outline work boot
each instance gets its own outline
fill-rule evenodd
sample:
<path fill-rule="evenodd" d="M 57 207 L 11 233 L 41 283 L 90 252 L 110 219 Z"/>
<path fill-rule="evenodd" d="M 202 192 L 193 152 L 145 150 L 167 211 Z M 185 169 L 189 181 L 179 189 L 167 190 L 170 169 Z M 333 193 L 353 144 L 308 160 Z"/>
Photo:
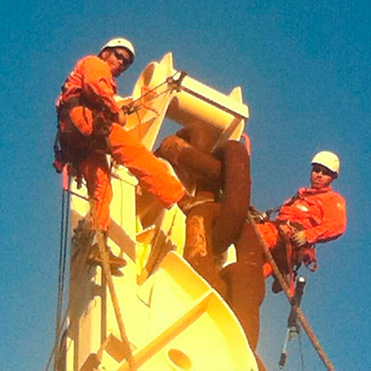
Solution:
<path fill-rule="evenodd" d="M 111 268 L 121 268 L 127 265 L 127 261 L 123 257 L 119 257 L 113 254 L 110 249 L 106 246 L 106 250 L 108 253 L 108 261 Z M 93 264 L 101 265 L 103 264 L 103 260 L 101 256 L 98 244 L 97 243 L 93 245 L 92 246 L 89 253 L 89 254 L 87 258 L 88 263 Z"/>

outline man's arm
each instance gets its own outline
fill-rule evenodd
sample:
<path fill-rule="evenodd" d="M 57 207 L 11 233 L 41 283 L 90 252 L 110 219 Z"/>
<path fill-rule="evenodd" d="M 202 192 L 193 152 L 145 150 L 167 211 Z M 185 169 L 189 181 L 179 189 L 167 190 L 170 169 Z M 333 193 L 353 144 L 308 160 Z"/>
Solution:
<path fill-rule="evenodd" d="M 333 193 L 330 197 L 323 199 L 323 211 L 324 213 L 322 223 L 319 225 L 310 229 L 305 230 L 304 233 L 306 240 L 309 244 L 314 244 L 318 242 L 325 242 L 329 240 L 333 240 L 341 235 L 345 232 L 346 224 L 346 205 L 345 201 L 339 194 Z"/>
<path fill-rule="evenodd" d="M 113 114 L 116 114 L 121 111 L 114 98 L 116 91 L 116 86 L 108 65 L 103 61 L 97 57 L 87 57 L 85 61 L 82 72 L 83 76 L 83 92 L 84 96 L 96 104 L 100 105 L 109 112 Z"/>

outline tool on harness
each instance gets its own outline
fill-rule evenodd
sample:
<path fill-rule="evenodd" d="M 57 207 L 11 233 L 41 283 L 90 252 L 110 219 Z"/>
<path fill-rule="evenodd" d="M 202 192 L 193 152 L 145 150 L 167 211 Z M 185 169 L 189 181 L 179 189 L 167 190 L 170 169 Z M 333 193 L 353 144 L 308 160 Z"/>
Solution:
<path fill-rule="evenodd" d="M 61 149 L 57 147 L 54 147 L 54 160 L 52 164 L 52 165 L 58 174 L 62 173 L 64 165 L 65 165 L 63 158 L 63 153 Z"/>
<path fill-rule="evenodd" d="M 293 297 L 291 301 L 291 309 L 288 317 L 287 324 L 287 328 L 286 335 L 280 357 L 279 364 L 281 370 L 286 362 L 288 354 L 288 343 L 300 334 L 300 326 L 298 322 L 296 313 L 293 307 L 299 307 L 301 303 L 302 297 L 304 292 L 304 288 L 306 284 L 306 281 L 304 277 L 299 277 L 296 282 L 295 292 Z"/>
<path fill-rule="evenodd" d="M 59 138 L 59 126 L 57 126 L 58 129 L 56 135 L 53 148 L 54 152 L 54 160 L 52 164 L 52 165 L 58 174 L 62 173 L 63 169 L 66 164 L 66 162 L 64 158 L 63 152 L 60 145 Z"/>
<path fill-rule="evenodd" d="M 54 150 L 54 160 L 52 165 L 57 173 L 60 174 L 62 173 L 64 168 L 67 166 L 67 172 L 69 176 L 75 178 L 77 186 L 77 190 L 81 188 L 83 180 L 83 176 L 78 170 L 78 165 L 68 160 L 65 152 L 62 148 L 59 140 L 60 136 L 60 132 L 58 128 L 53 148 Z"/>

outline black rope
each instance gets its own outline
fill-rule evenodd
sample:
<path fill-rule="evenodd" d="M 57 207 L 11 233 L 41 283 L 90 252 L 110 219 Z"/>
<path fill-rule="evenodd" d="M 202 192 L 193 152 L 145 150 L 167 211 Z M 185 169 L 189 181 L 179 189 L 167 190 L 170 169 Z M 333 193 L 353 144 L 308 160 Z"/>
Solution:
<path fill-rule="evenodd" d="M 65 206 L 65 221 L 63 230 L 64 234 L 63 239 L 63 252 L 61 268 L 61 273 L 60 296 L 60 303 L 59 322 L 58 333 L 56 334 L 57 338 L 57 348 L 59 344 L 63 326 L 61 320 L 63 310 L 64 298 L 65 281 L 66 274 L 65 276 L 66 268 L 66 261 L 68 246 L 69 227 L 70 221 L 69 219 L 70 215 L 70 192 L 66 191 L 67 195 L 67 198 Z M 56 354 L 58 355 L 59 353 L 57 350 Z M 57 362 L 59 357 L 54 357 L 57 358 Z"/>
<path fill-rule="evenodd" d="M 304 371 L 304 356 L 303 352 L 302 343 L 301 332 L 300 332 L 298 337 L 299 343 L 300 354 L 301 364 L 301 370 Z"/>
<path fill-rule="evenodd" d="M 170 85 L 170 88 L 159 94 L 156 94 L 156 96 L 149 99 L 148 101 L 154 100 L 155 99 L 171 90 L 175 89 L 176 88 L 169 83 L 173 81 L 176 85 L 178 82 L 178 80 L 174 80 L 174 76 L 180 72 L 175 72 L 173 75 L 164 80 L 164 81 L 153 88 L 147 91 L 136 99 L 131 102 L 126 106 L 124 106 L 129 108 L 128 113 L 131 113 L 130 109 L 131 110 L 135 110 L 143 105 L 144 104 L 140 104 L 135 107 L 134 108 L 135 103 L 139 102 L 145 97 L 150 94 L 154 92 L 163 85 L 168 84 Z"/>
<path fill-rule="evenodd" d="M 62 197 L 62 207 L 65 206 L 62 210 L 63 219 L 61 219 L 61 240 L 63 237 L 63 242 L 61 242 L 60 246 L 65 247 L 65 252 L 60 252 L 60 264 L 59 275 L 60 277 L 64 276 L 65 272 L 65 263 L 61 264 L 62 259 L 66 260 L 66 255 L 68 243 L 68 226 L 66 229 L 66 223 L 70 219 L 65 217 L 66 211 L 65 213 L 66 207 L 69 215 L 70 197 L 71 192 L 65 191 L 64 190 L 64 194 L 68 194 L 67 201 L 68 199 L 68 204 L 65 203 L 65 197 Z M 61 330 L 65 324 L 67 319 L 69 309 L 75 301 L 76 296 L 72 296 L 70 299 L 63 318 L 62 317 L 62 306 L 58 302 L 58 306 L 59 314 L 57 318 L 59 318 L 59 336 L 55 338 L 55 342 L 54 344 L 45 369 L 45 371 L 48 371 L 53 357 L 57 352 L 57 348 L 59 341 L 59 337 L 61 333 Z M 86 264 L 82 270 L 80 267 L 81 263 L 85 262 L 89 253 L 89 249 L 86 249 L 82 254 L 80 253 L 78 258 L 75 262 L 74 267 L 71 269 L 70 278 L 71 281 L 75 279 L 78 281 L 84 272 L 87 266 Z M 59 278 L 58 287 L 58 299 L 60 295 L 59 289 L 64 287 L 64 282 L 62 286 L 60 283 L 61 281 Z M 62 264 L 64 266 L 62 269 Z"/>
<path fill-rule="evenodd" d="M 65 227 L 65 199 L 66 199 L 64 190 L 62 188 L 62 201 L 61 210 L 60 233 L 60 240 L 59 255 L 58 278 L 58 291 L 57 302 L 56 319 L 55 338 L 55 342 L 56 346 L 59 342 L 60 326 L 60 320 L 62 308 L 63 296 L 62 288 L 63 286 L 62 282 L 63 280 L 63 269 L 64 261 L 63 263 L 64 251 L 64 239 L 65 235 L 64 231 Z M 54 353 L 54 369 L 57 369 L 58 357 Z"/>
<path fill-rule="evenodd" d="M 61 215 L 60 226 L 59 260 L 58 269 L 58 284 L 57 303 L 56 314 L 55 337 L 55 341 L 54 345 L 53 350 L 49 358 L 46 368 L 48 371 L 54 354 L 54 369 L 57 370 L 58 360 L 58 353 L 57 349 L 59 344 L 61 331 L 63 326 L 62 317 L 64 299 L 65 277 L 66 265 L 66 261 L 68 245 L 68 238 L 69 224 L 70 194 L 69 190 L 62 189 Z"/>
<path fill-rule="evenodd" d="M 62 325 L 61 319 L 61 315 L 63 307 L 64 286 L 65 274 L 66 263 L 67 247 L 68 231 L 69 213 L 69 206 L 70 198 L 69 193 L 62 189 L 61 215 L 60 226 L 59 260 L 58 269 L 58 287 L 57 302 L 56 315 L 55 338 L 54 346 L 50 356 L 48 360 L 47 365 L 45 369 L 48 370 L 50 366 L 52 360 L 54 355 L 54 369 L 57 370 L 58 358 L 56 355 L 56 350 L 59 343 L 59 339 L 61 331 Z"/>

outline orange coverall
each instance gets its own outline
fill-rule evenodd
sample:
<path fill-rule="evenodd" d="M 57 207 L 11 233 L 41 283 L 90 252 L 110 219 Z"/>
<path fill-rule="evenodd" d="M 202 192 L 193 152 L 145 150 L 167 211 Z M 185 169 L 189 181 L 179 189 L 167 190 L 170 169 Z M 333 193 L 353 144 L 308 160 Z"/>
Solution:
<path fill-rule="evenodd" d="M 97 56 L 88 56 L 79 60 L 62 87 L 62 91 L 56 103 L 59 120 L 60 139 L 62 150 L 68 162 L 72 162 L 85 179 L 87 183 L 89 198 L 95 201 L 98 228 L 107 231 L 110 221 L 109 209 L 112 198 L 112 190 L 110 180 L 110 172 L 105 153 L 110 153 L 116 162 L 127 167 L 138 180 L 142 187 L 153 194 L 167 207 L 178 201 L 185 193 L 183 186 L 178 179 L 172 175 L 166 165 L 142 145 L 131 133 L 124 130 L 122 126 L 113 121 L 116 113 L 120 110 L 114 99 L 117 90 L 117 86 L 108 64 Z M 102 123 L 106 125 L 107 135 L 99 134 L 99 127 Z M 91 217 L 92 226 L 95 225 L 92 214 Z"/>
<path fill-rule="evenodd" d="M 303 228 L 306 239 L 309 245 L 336 239 L 344 233 L 346 226 L 346 204 L 344 198 L 329 187 L 320 189 L 306 188 L 303 187 L 298 190 L 297 195 L 286 201 L 280 209 L 276 222 L 283 222 L 288 221 L 292 223 L 299 223 Z M 279 232 L 276 224 L 271 222 L 267 222 L 256 225 L 261 236 L 270 250 L 274 249 L 279 241 Z M 267 262 L 264 266 L 264 274 L 267 278 L 272 272 L 272 268 Z"/>

